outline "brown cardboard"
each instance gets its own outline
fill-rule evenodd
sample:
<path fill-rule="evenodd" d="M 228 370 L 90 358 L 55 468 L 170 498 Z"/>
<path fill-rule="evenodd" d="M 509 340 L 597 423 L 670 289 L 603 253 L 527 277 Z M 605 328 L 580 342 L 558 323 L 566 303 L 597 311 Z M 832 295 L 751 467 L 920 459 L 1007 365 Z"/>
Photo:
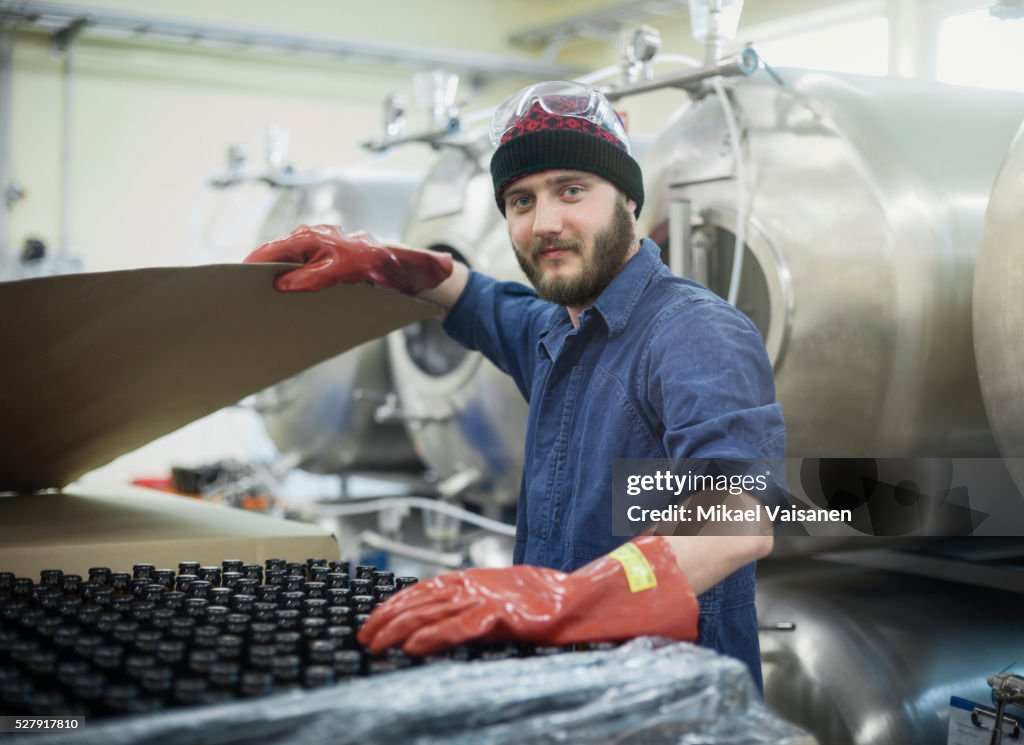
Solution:
<path fill-rule="evenodd" d="M 38 580 L 40 570 L 52 568 L 87 576 L 89 568 L 99 566 L 130 572 L 133 564 L 147 562 L 162 568 L 175 569 L 180 561 L 193 560 L 205 565 L 219 565 L 223 559 L 240 559 L 248 563 L 262 563 L 269 557 L 301 562 L 311 557 L 338 559 L 339 550 L 334 538 L 313 525 L 271 518 L 243 510 L 135 487 L 126 486 L 111 488 L 76 487 L 61 493 L 0 496 L 0 570 Z"/>
<path fill-rule="evenodd" d="M 330 357 L 400 327 L 438 313 L 437 307 L 390 291 L 364 286 L 340 286 L 316 293 L 276 293 L 271 278 L 288 265 L 234 264 L 77 274 L 0 283 L 0 490 L 25 492 L 63 486 L 120 455 Z"/>

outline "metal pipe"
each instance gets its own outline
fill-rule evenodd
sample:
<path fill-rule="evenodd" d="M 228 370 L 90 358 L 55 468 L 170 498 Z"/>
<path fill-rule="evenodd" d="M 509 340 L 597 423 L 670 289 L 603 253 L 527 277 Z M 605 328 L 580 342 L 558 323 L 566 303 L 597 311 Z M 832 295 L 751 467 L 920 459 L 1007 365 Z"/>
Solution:
<path fill-rule="evenodd" d="M 8 222 L 9 204 L 9 191 L 11 184 L 10 156 L 12 79 L 13 53 L 16 41 L 16 30 L 13 24 L 2 23 L 0 27 L 0 270 L 6 263 L 10 239 Z"/>
<path fill-rule="evenodd" d="M 746 47 L 738 54 L 718 61 L 715 65 L 693 70 L 686 70 L 645 82 L 632 85 L 621 84 L 601 89 L 609 101 L 616 101 L 630 95 L 658 90 L 668 87 L 673 87 L 691 91 L 697 89 L 703 81 L 717 77 L 727 77 L 750 76 L 760 68 L 760 57 L 752 48 Z"/>
<path fill-rule="evenodd" d="M 515 526 L 490 519 L 448 503 L 422 497 L 392 497 L 341 504 L 322 504 L 317 506 L 316 515 L 326 517 L 339 517 L 348 515 L 363 514 L 382 511 L 387 509 L 414 508 L 442 513 L 498 534 L 511 537 L 515 535 Z"/>
<path fill-rule="evenodd" d="M 373 548 L 449 569 L 458 569 L 465 564 L 466 558 L 463 554 L 456 552 L 442 552 L 415 546 L 388 538 L 374 531 L 365 530 L 359 533 L 358 538 L 359 542 Z"/>
<path fill-rule="evenodd" d="M 57 258 L 62 260 L 69 256 L 73 221 L 72 211 L 73 191 L 72 187 L 73 165 L 73 128 L 74 92 L 73 40 L 63 45 L 62 76 L 61 148 L 60 152 L 61 194 L 60 221 L 60 235 Z"/>
<path fill-rule="evenodd" d="M 669 204 L 668 216 L 669 220 L 669 269 L 678 276 L 687 277 L 692 265 L 692 253 L 690 240 L 692 207 L 689 199 L 673 199 Z"/>
<path fill-rule="evenodd" d="M 108 36 L 124 37 L 152 34 L 164 41 L 182 43 L 192 47 L 199 45 L 214 46 L 221 51 L 226 43 L 243 49 L 260 48 L 398 64 L 413 68 L 438 66 L 490 78 L 520 77 L 564 79 L 579 72 L 565 66 L 525 58 L 449 49 L 379 43 L 279 33 L 253 28 L 178 21 L 169 17 L 143 15 L 83 7 L 70 7 L 51 3 L 27 1 L 0 6 L 0 21 L 15 20 L 50 31 L 62 29 L 76 22 L 83 22 L 91 30 L 106 31 Z"/>

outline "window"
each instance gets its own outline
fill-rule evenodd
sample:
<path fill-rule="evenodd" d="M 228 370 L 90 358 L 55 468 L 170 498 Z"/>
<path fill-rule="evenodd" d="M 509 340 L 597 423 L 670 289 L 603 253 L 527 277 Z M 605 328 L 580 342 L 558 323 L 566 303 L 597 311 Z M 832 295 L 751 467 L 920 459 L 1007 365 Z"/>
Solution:
<path fill-rule="evenodd" d="M 980 87 L 1024 91 L 1024 19 L 1012 19 L 1002 20 L 991 16 L 986 8 L 949 16 L 939 25 L 936 59 L 936 78 L 942 82 Z"/>
<path fill-rule="evenodd" d="M 787 36 L 774 38 L 763 42 L 754 41 L 754 48 L 769 65 L 776 67 L 794 67 L 883 76 L 888 73 L 888 22 L 883 16 L 845 21 Z"/>

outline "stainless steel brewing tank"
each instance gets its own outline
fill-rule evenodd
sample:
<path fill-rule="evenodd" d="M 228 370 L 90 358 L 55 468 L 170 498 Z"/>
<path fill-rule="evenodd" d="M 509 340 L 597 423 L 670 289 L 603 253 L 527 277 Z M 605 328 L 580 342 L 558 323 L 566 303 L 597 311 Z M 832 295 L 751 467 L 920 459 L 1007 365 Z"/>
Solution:
<path fill-rule="evenodd" d="M 281 453 L 296 457 L 295 465 L 316 473 L 338 473 L 356 470 L 419 470 L 423 469 L 401 424 L 395 421 L 378 421 L 375 414 L 393 391 L 385 340 L 380 338 L 333 358 L 257 394 L 255 401 L 269 435 Z M 339 172 L 318 183 L 284 189 L 260 229 L 260 240 L 267 240 L 287 234 L 298 224 L 335 224 L 350 232 L 365 230 L 383 241 L 399 241 L 421 175 L 404 172 L 371 172 L 353 169 Z"/>
<path fill-rule="evenodd" d="M 509 377 L 476 352 L 469 352 L 444 335 L 439 321 L 430 320 L 390 334 L 387 342 L 403 414 L 417 452 L 441 480 L 457 477 L 471 486 L 462 496 L 497 514 L 502 507 L 514 504 L 520 487 L 527 411 L 525 400 Z M 404 242 L 411 246 L 451 252 L 470 266 L 496 278 L 525 281 L 515 260 L 504 219 L 495 206 L 488 167 L 491 151 L 484 139 L 471 150 L 447 150 L 424 179 Z"/>
<path fill-rule="evenodd" d="M 994 446 L 981 401 L 973 357 L 970 302 L 973 265 L 989 190 L 1010 140 L 1024 114 L 1024 96 L 920 81 L 781 70 L 782 86 L 765 73 L 737 81 L 731 92 L 741 132 L 747 214 L 746 259 L 738 304 L 761 329 L 774 364 L 778 398 L 784 406 L 791 456 L 958 456 L 994 454 Z M 644 164 L 652 183 L 640 228 L 663 236 L 672 200 L 688 200 L 710 235 L 706 280 L 719 293 L 726 289 L 738 212 L 735 167 L 725 117 L 713 93 L 687 107 L 662 131 Z"/>
<path fill-rule="evenodd" d="M 982 393 L 989 418 L 1002 454 L 1006 458 L 1019 488 L 1024 491 L 1024 458 L 1024 212 L 1021 208 L 1024 203 L 1024 125 L 1016 137 L 996 180 L 988 206 L 974 278 L 974 342 Z"/>
<path fill-rule="evenodd" d="M 979 587 L 943 580 L 801 558 L 783 562 L 761 562 L 758 567 L 757 599 L 766 703 L 782 717 L 806 729 L 827 745 L 930 745 L 947 742 L 949 699 L 954 695 L 982 703 L 990 701 L 986 678 L 1019 658 L 1020 614 L 1024 612 L 1024 595 L 990 587 Z M 780 630 L 782 624 L 795 624 L 791 630 Z"/>

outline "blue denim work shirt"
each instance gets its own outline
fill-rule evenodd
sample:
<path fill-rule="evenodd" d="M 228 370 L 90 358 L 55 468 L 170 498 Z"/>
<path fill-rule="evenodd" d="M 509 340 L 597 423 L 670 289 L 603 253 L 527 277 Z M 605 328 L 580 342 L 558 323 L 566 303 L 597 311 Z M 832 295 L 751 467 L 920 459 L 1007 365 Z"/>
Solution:
<path fill-rule="evenodd" d="M 445 319 L 444 328 L 458 342 L 480 352 L 511 376 L 529 404 L 523 478 L 518 507 L 514 561 L 570 572 L 621 545 L 627 538 L 612 536 L 612 465 L 615 458 L 738 458 L 783 457 L 785 448 L 785 429 L 771 368 L 760 334 L 747 317 L 705 287 L 672 274 L 661 260 L 658 246 L 648 239 L 592 305 L 581 313 L 579 327 L 574 328 L 565 308 L 539 299 L 532 289 L 516 282 L 501 282 L 472 271 L 466 289 Z M 754 589 L 755 565 L 751 562 L 700 596 L 699 643 L 746 662 L 758 686 L 762 686 Z"/>

